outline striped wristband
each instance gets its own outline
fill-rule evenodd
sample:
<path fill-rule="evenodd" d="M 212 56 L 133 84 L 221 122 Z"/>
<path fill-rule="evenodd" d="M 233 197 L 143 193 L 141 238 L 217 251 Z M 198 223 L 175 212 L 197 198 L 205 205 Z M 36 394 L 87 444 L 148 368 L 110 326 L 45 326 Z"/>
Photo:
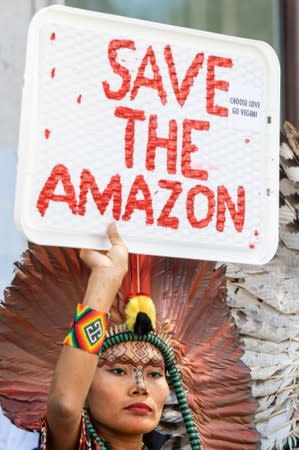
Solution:
<path fill-rule="evenodd" d="M 105 338 L 109 314 L 105 312 L 101 312 L 94 310 L 88 306 L 78 304 L 76 308 L 75 318 L 71 324 L 70 329 L 63 343 L 69 346 L 80 349 L 93 354 L 99 355 L 102 346 Z"/>

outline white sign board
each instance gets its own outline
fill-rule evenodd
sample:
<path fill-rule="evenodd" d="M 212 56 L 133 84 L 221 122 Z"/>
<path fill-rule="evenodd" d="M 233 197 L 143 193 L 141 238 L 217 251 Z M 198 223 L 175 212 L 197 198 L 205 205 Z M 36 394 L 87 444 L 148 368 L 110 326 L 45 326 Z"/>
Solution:
<path fill-rule="evenodd" d="M 115 221 L 131 252 L 253 263 L 264 263 L 274 255 L 278 239 L 278 189 L 279 67 L 277 58 L 271 47 L 261 42 L 96 13 L 60 6 L 54 6 L 43 10 L 34 17 L 29 30 L 20 138 L 16 208 L 16 221 L 28 239 L 41 244 L 83 247 L 107 248 L 106 230 L 109 223 Z"/>

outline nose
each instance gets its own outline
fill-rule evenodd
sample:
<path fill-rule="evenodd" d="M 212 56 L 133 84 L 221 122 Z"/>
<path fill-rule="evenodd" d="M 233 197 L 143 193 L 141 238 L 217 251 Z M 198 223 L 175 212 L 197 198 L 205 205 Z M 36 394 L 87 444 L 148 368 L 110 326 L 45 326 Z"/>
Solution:
<path fill-rule="evenodd" d="M 135 385 L 132 391 L 133 395 L 139 394 L 140 395 L 145 395 L 149 392 L 147 392 L 147 388 L 145 384 L 143 369 L 143 367 L 136 367 L 134 370 Z"/>

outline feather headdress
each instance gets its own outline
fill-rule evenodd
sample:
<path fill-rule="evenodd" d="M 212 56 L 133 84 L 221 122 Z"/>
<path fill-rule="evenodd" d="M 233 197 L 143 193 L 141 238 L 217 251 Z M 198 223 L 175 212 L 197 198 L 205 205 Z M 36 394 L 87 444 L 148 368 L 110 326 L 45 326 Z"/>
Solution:
<path fill-rule="evenodd" d="M 113 326 L 123 324 L 127 299 L 141 292 L 153 298 L 157 314 L 156 333 L 171 333 L 173 349 L 196 425 L 199 431 L 203 450 L 253 450 L 258 448 L 259 436 L 252 421 L 257 406 L 250 393 L 250 372 L 240 359 L 242 355 L 238 331 L 231 319 L 225 300 L 224 268 L 214 269 L 214 263 L 180 259 L 130 255 L 130 267 L 112 307 L 110 322 Z M 52 247 L 45 247 L 29 244 L 29 250 L 23 255 L 23 263 L 16 263 L 16 274 L 11 286 L 6 289 L 0 312 L 0 399 L 3 410 L 13 423 L 24 429 L 40 429 L 45 412 L 49 386 L 58 355 L 76 304 L 82 300 L 89 275 L 89 271 L 80 259 L 77 250 Z M 166 406 L 159 428 L 172 436 L 164 448 L 185 448 L 185 430 L 180 427 L 180 415 L 176 413 L 176 404 Z"/>

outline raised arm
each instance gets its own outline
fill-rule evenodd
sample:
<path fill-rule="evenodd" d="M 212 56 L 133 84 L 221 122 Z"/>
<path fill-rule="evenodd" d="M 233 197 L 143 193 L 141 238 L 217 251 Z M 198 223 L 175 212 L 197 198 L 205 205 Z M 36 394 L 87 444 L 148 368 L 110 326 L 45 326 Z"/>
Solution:
<path fill-rule="evenodd" d="M 48 398 L 47 422 L 49 431 L 47 445 L 47 450 L 73 450 L 78 440 L 81 412 L 97 366 L 98 356 L 83 350 L 65 345 L 62 350 L 55 370 Z M 91 271 L 84 299 L 83 304 L 90 307 L 94 310 L 108 313 L 124 277 L 127 271 L 128 257 L 128 252 L 113 223 L 108 229 L 108 234 L 111 244 L 111 249 L 105 254 L 95 250 L 81 250 L 80 256 L 89 267 Z"/>

